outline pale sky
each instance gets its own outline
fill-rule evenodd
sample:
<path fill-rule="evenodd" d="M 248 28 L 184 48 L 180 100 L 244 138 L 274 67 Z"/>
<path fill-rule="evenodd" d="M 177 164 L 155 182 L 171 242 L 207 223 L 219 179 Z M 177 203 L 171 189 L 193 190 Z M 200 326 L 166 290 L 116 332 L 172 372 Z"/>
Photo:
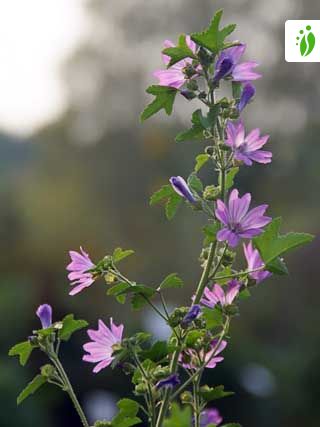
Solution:
<path fill-rule="evenodd" d="M 66 104 L 66 99 L 60 74 L 60 67 L 64 60 L 86 36 L 88 29 L 85 11 L 85 0 L 0 0 L 0 130 L 11 132 L 22 135 L 28 135 L 47 122 L 52 120 L 64 111 Z"/>

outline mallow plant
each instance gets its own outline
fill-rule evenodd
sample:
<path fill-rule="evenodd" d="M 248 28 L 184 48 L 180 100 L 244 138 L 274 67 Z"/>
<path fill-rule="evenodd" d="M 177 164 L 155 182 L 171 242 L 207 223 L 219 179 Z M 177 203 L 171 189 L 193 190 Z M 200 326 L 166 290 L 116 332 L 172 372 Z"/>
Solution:
<path fill-rule="evenodd" d="M 228 40 L 236 25 L 221 26 L 222 10 L 214 15 L 209 26 L 204 31 L 178 37 L 177 44 L 166 39 L 162 53 L 163 67 L 153 73 L 158 83 L 151 86 L 146 91 L 155 97 L 140 115 L 143 122 L 163 109 L 170 116 L 177 96 L 196 104 L 189 129 L 181 131 L 175 138 L 181 149 L 186 141 L 197 141 L 200 153 L 196 157 L 193 171 L 188 174 L 180 170 L 150 197 L 150 205 L 164 204 L 166 217 L 171 221 L 181 204 L 203 218 L 203 248 L 199 257 L 202 269 L 198 283 L 188 283 L 182 294 L 189 293 L 187 306 L 178 306 L 172 310 L 166 302 L 172 288 L 181 288 L 185 285 L 177 273 L 172 273 L 166 276 L 161 283 L 144 284 L 126 276 L 121 266 L 124 259 L 133 254 L 132 250 L 115 249 L 98 262 L 82 248 L 77 251 L 70 251 L 70 262 L 67 266 L 71 297 L 82 293 L 88 295 L 92 286 L 101 286 L 101 293 L 121 305 L 129 299 L 133 310 L 142 310 L 148 306 L 172 329 L 168 341 L 155 341 L 147 331 L 138 332 L 130 337 L 121 321 L 121 310 L 117 319 L 100 318 L 87 332 L 87 341 L 83 346 L 83 362 L 92 364 L 93 374 L 102 375 L 109 369 L 116 369 L 131 377 L 133 399 L 124 398 L 118 402 L 118 414 L 111 420 L 96 420 L 94 427 L 127 427 L 144 424 L 153 427 L 237 427 L 241 424 L 222 422 L 229 414 L 219 414 L 214 401 L 234 394 L 219 384 L 205 384 L 202 377 L 206 369 L 214 369 L 223 362 L 230 339 L 232 321 L 237 321 L 242 299 L 249 298 L 252 291 L 274 275 L 283 275 L 288 273 L 283 256 L 289 251 L 311 241 L 314 236 L 303 233 L 280 234 L 281 218 L 272 218 L 272 208 L 266 204 L 256 205 L 254 195 L 239 192 L 234 181 L 241 167 L 271 167 L 272 153 L 269 149 L 268 137 L 259 128 L 248 129 L 241 117 L 242 111 L 249 108 L 256 91 L 252 82 L 261 78 L 257 63 L 245 58 L 246 46 L 243 42 Z M 17 398 L 18 405 L 46 383 L 58 387 L 69 396 L 84 427 L 90 425 L 78 400 L 60 357 L 60 349 L 76 331 L 87 327 L 87 322 L 68 314 L 62 319 L 55 319 L 50 304 L 43 304 L 35 311 L 40 321 L 27 339 L 11 348 L 9 355 L 18 357 L 24 367 L 33 352 L 40 351 L 46 355 L 48 362 Z M 198 175 L 201 168 L 208 168 L 211 182 L 205 186 Z"/>

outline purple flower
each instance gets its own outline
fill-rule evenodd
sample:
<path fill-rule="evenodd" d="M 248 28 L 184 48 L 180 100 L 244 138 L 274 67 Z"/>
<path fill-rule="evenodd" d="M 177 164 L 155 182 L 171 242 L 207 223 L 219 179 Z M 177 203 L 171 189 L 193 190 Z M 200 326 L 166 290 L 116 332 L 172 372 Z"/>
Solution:
<path fill-rule="evenodd" d="M 263 215 L 268 207 L 268 204 L 261 205 L 249 211 L 249 207 L 251 200 L 251 194 L 247 193 L 241 198 L 239 198 L 238 190 L 234 189 L 230 194 L 228 206 L 221 200 L 217 200 L 217 208 L 215 212 L 217 219 L 225 226 L 217 232 L 217 241 L 227 241 L 231 247 L 236 247 L 241 237 L 242 238 L 251 238 L 260 234 L 263 232 L 263 227 L 271 221 L 271 218 Z"/>
<path fill-rule="evenodd" d="M 187 77 L 184 71 L 185 68 L 192 65 L 192 58 L 185 58 L 167 69 L 163 70 L 157 70 L 153 73 L 154 77 L 159 78 L 159 86 L 167 86 L 172 87 L 178 89 L 186 82 Z M 196 44 L 191 40 L 190 36 L 186 35 L 186 42 L 189 48 L 195 53 L 197 48 Z M 171 40 L 165 40 L 164 45 L 165 48 L 169 48 L 175 46 Z M 163 53 L 162 58 L 165 65 L 169 64 L 171 58 Z"/>
<path fill-rule="evenodd" d="M 178 177 L 171 177 L 170 180 L 169 180 L 175 192 L 181 196 L 182 197 L 186 199 L 191 203 L 195 203 L 196 201 L 188 185 L 185 180 L 180 176 L 176 176 Z"/>
<path fill-rule="evenodd" d="M 237 106 L 238 107 L 238 111 L 241 113 L 242 111 L 246 106 L 252 99 L 255 95 L 256 91 L 255 87 L 250 83 L 244 84 L 240 99 Z"/>
<path fill-rule="evenodd" d="M 192 305 L 190 309 L 183 319 L 181 323 L 181 324 L 183 327 L 187 327 L 191 322 L 197 318 L 201 311 L 201 309 L 200 305 L 196 304 L 194 305 Z"/>
<path fill-rule="evenodd" d="M 232 148 L 236 160 L 244 162 L 245 165 L 250 166 L 252 165 L 253 161 L 265 164 L 270 163 L 272 158 L 272 153 L 268 151 L 260 150 L 261 147 L 265 145 L 269 138 L 270 135 L 260 136 L 260 129 L 254 129 L 246 136 L 243 122 L 241 120 L 235 124 L 228 120 L 227 127 L 227 138 L 225 144 Z"/>
<path fill-rule="evenodd" d="M 201 427 L 206 427 L 211 424 L 215 424 L 217 426 L 222 423 L 223 419 L 220 414 L 218 410 L 216 408 L 213 408 L 206 410 L 201 413 L 200 426 Z"/>
<path fill-rule="evenodd" d="M 91 260 L 88 254 L 80 247 L 81 252 L 72 251 L 68 251 L 71 258 L 71 263 L 67 267 L 68 272 L 69 270 L 68 278 L 71 282 L 71 286 L 75 287 L 70 291 L 69 295 L 74 295 L 80 292 L 85 288 L 90 286 L 94 281 L 95 279 L 93 275 L 89 270 L 91 270 L 96 266 Z"/>
<path fill-rule="evenodd" d="M 238 63 L 241 57 L 244 53 L 246 48 L 246 44 L 240 44 L 239 46 L 231 47 L 227 49 L 223 50 L 218 59 L 216 65 L 214 77 L 214 81 L 217 82 L 221 79 L 227 77 L 231 77 L 233 81 L 240 82 L 246 82 L 260 78 L 262 76 L 252 70 L 259 65 L 255 61 L 244 62 L 240 64 Z"/>
<path fill-rule="evenodd" d="M 207 287 L 205 289 L 203 298 L 201 299 L 201 303 L 206 306 L 210 308 L 214 308 L 219 302 L 221 306 L 231 305 L 234 300 L 238 294 L 241 287 L 241 283 L 236 280 L 232 280 L 228 283 L 228 287 L 226 291 L 218 284 L 214 284 L 211 290 Z"/>
<path fill-rule="evenodd" d="M 94 373 L 97 373 L 111 364 L 114 357 L 112 356 L 113 352 L 113 346 L 121 343 L 124 326 L 122 325 L 117 326 L 113 323 L 113 319 L 111 317 L 110 322 L 110 328 L 108 328 L 102 320 L 98 320 L 98 330 L 92 330 L 90 329 L 87 331 L 88 335 L 92 341 L 83 345 L 84 350 L 90 354 L 83 355 L 83 360 L 89 362 L 93 363 L 97 363 L 93 370 Z"/>
<path fill-rule="evenodd" d="M 258 250 L 254 248 L 251 241 L 250 241 L 247 246 L 244 243 L 243 246 L 244 254 L 247 261 L 248 266 L 248 270 L 254 270 L 261 267 L 264 267 L 265 265 L 261 258 Z M 249 277 L 253 279 L 258 283 L 271 276 L 272 275 L 269 271 L 265 271 L 261 270 L 262 271 L 257 271 L 249 274 Z"/>
<path fill-rule="evenodd" d="M 44 304 L 39 306 L 36 312 L 36 314 L 39 318 L 41 322 L 43 330 L 44 329 L 49 328 L 52 324 L 52 308 L 51 306 L 47 304 Z"/>
<path fill-rule="evenodd" d="M 173 374 L 168 377 L 164 379 L 159 381 L 156 385 L 157 390 L 158 389 L 165 388 L 172 388 L 180 384 L 179 374 Z"/>
<path fill-rule="evenodd" d="M 218 339 L 213 339 L 210 345 L 210 349 L 206 354 L 203 349 L 198 352 L 193 349 L 188 349 L 184 351 L 184 356 L 183 354 L 179 356 L 179 360 L 184 368 L 189 369 L 197 369 L 203 362 L 207 362 L 206 367 L 212 369 L 216 367 L 217 363 L 221 362 L 225 359 L 220 356 L 216 356 L 221 353 L 225 348 L 227 346 L 227 342 L 223 339 L 217 347 Z M 188 361 L 183 360 L 188 358 Z"/>

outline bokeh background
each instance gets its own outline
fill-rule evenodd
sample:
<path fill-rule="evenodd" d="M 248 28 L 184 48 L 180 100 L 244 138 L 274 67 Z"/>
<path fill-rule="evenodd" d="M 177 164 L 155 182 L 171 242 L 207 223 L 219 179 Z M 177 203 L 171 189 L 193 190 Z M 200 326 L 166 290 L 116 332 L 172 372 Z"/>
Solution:
<path fill-rule="evenodd" d="M 153 81 L 152 70 L 159 67 L 162 41 L 167 38 L 175 39 L 179 33 L 196 31 L 205 27 L 218 6 L 225 9 L 224 22 L 237 22 L 235 37 L 248 43 L 247 58 L 258 60 L 264 78 L 257 83 L 257 99 L 245 112 L 247 127 L 257 126 L 270 135 L 274 160 L 271 166 L 246 168 L 239 176 L 239 188 L 253 193 L 256 202 L 269 202 L 272 216 L 284 216 L 283 229 L 319 233 L 320 179 L 319 64 L 289 63 L 284 62 L 284 24 L 287 19 L 306 19 L 320 16 L 319 1 L 278 0 L 230 1 L 153 0 L 54 0 L 7 0 L 0 3 L 0 272 L 0 319 L 1 329 L 0 376 L 0 425 L 4 427 L 41 425 L 47 427 L 80 426 L 79 421 L 66 397 L 51 385 L 16 409 L 16 396 L 44 361 L 41 355 L 33 357 L 26 369 L 19 367 L 16 359 L 6 357 L 8 348 L 28 335 L 38 324 L 34 312 L 39 303 L 48 302 L 54 306 L 55 320 L 72 311 L 95 326 L 96 318 L 113 318 L 127 324 L 128 333 L 149 327 L 159 339 L 166 336 L 167 329 L 147 311 L 142 315 L 103 297 L 105 290 L 101 282 L 74 298 L 69 297 L 65 269 L 69 249 L 83 245 L 97 261 L 116 246 L 136 249 L 136 255 L 123 263 L 126 274 L 144 283 L 155 284 L 169 272 L 178 272 L 186 282 L 186 291 L 172 297 L 171 303 L 187 303 L 200 273 L 197 259 L 202 239 L 200 231 L 204 218 L 185 209 L 170 223 L 165 220 L 163 209 L 148 207 L 148 196 L 172 175 L 187 175 L 193 165 L 193 155 L 203 149 L 196 143 L 174 144 L 174 134 L 188 126 L 191 108 L 186 99 L 177 102 L 174 114 L 168 119 L 161 113 L 142 126 L 137 117 L 148 100 L 144 90 Z M 210 384 L 223 382 L 238 394 L 218 404 L 226 421 L 238 421 L 245 427 L 316 427 L 320 425 L 320 413 L 318 409 L 320 378 L 319 279 L 319 242 L 317 238 L 314 243 L 287 258 L 291 275 L 283 278 L 272 278 L 257 288 L 252 298 L 241 303 L 241 315 L 232 325 L 232 343 L 225 352 L 225 362 L 207 376 Z M 131 385 L 125 375 L 107 370 L 95 376 L 91 372 L 92 366 L 81 362 L 85 332 L 80 332 L 62 352 L 65 365 L 91 421 L 113 415 L 117 398 L 130 395 Z"/>

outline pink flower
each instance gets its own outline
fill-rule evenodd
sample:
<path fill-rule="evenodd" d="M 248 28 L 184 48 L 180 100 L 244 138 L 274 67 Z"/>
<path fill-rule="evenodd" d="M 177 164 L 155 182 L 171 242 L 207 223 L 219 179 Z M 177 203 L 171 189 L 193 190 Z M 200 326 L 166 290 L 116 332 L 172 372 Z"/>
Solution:
<path fill-rule="evenodd" d="M 244 162 L 245 165 L 250 166 L 255 162 L 265 164 L 270 163 L 272 158 L 272 152 L 261 150 L 260 148 L 266 144 L 270 135 L 260 136 L 260 131 L 258 128 L 253 130 L 246 136 L 243 122 L 233 123 L 228 120 L 227 127 L 227 138 L 225 144 L 232 148 L 236 160 Z"/>
<path fill-rule="evenodd" d="M 232 280 L 228 283 L 228 287 L 226 291 L 218 284 L 214 284 L 211 290 L 207 287 L 205 289 L 203 298 L 201 299 L 201 303 L 206 306 L 210 308 L 214 308 L 219 302 L 221 306 L 231 305 L 234 300 L 238 294 L 241 286 L 240 282 L 236 280 Z"/>
<path fill-rule="evenodd" d="M 74 295 L 80 292 L 85 288 L 90 286 L 95 280 L 94 276 L 89 270 L 95 269 L 95 264 L 91 260 L 88 254 L 80 247 L 81 253 L 74 251 L 68 251 L 71 258 L 71 263 L 67 267 L 68 272 L 69 270 L 68 278 L 71 282 L 71 286 L 75 287 L 70 291 L 69 295 Z"/>
<path fill-rule="evenodd" d="M 204 362 L 208 362 L 205 367 L 212 369 L 216 367 L 217 363 L 221 362 L 225 359 L 222 357 L 215 357 L 219 354 L 224 350 L 228 343 L 223 339 L 217 347 L 218 339 L 214 339 L 210 345 L 210 350 L 206 353 L 202 350 L 200 350 L 199 354 L 193 349 L 188 349 L 184 351 L 185 357 L 191 360 L 187 362 L 184 362 L 184 356 L 180 354 L 179 360 L 184 368 L 189 369 L 196 369 Z"/>
<path fill-rule="evenodd" d="M 185 83 L 187 78 L 183 70 L 188 66 L 192 65 L 192 58 L 185 58 L 167 69 L 163 70 L 156 70 L 153 74 L 153 76 L 159 79 L 159 85 L 172 87 L 178 89 Z M 190 36 L 186 35 L 186 42 L 189 48 L 195 53 L 197 48 L 196 44 L 191 40 Z M 164 45 L 165 48 L 173 47 L 175 46 L 171 40 L 165 40 Z M 163 53 L 162 58 L 165 65 L 169 64 L 171 58 Z"/>
<path fill-rule="evenodd" d="M 271 220 L 271 218 L 263 215 L 268 207 L 268 204 L 261 205 L 251 210 L 249 210 L 251 199 L 251 194 L 247 193 L 242 197 L 239 198 L 239 193 L 237 189 L 233 189 L 230 195 L 228 206 L 221 200 L 217 200 L 217 208 L 215 212 L 217 219 L 223 224 L 223 228 L 217 232 L 217 241 L 227 241 L 231 247 L 236 247 L 239 242 L 240 238 L 251 238 L 260 234 L 263 232 L 263 227 L 267 225 Z"/>
<path fill-rule="evenodd" d="M 213 424 L 217 426 L 222 423 L 223 419 L 220 414 L 218 410 L 215 408 L 211 408 L 206 410 L 201 413 L 200 427 L 206 427 Z"/>
<path fill-rule="evenodd" d="M 110 328 L 108 328 L 102 320 L 98 320 L 98 330 L 93 330 L 89 329 L 87 332 L 89 337 L 92 341 L 83 345 L 84 350 L 90 354 L 83 355 L 83 360 L 92 363 L 97 363 L 93 370 L 94 373 L 97 373 L 111 364 L 114 357 L 112 356 L 113 352 L 113 346 L 121 343 L 124 326 L 122 325 L 117 326 L 113 323 L 113 319 L 111 317 L 110 322 Z"/>
<path fill-rule="evenodd" d="M 248 266 L 248 270 L 254 270 L 261 267 L 264 267 L 265 265 L 261 258 L 258 250 L 254 248 L 251 241 L 250 241 L 247 246 L 244 243 L 243 246 L 244 254 L 246 258 Z M 253 278 L 258 283 L 271 276 L 271 274 L 269 271 L 265 271 L 261 270 L 262 271 L 257 271 L 249 274 L 249 277 Z"/>

